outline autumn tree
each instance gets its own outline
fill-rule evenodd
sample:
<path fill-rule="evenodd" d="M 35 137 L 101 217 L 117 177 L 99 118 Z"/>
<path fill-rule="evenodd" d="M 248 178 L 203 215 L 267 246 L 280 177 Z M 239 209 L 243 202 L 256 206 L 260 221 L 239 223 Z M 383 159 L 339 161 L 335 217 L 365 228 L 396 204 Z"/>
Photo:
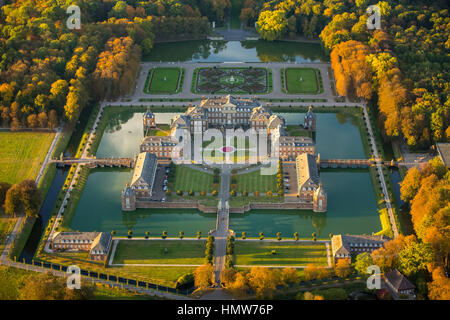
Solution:
<path fill-rule="evenodd" d="M 235 281 L 236 275 L 236 271 L 232 268 L 226 268 L 221 271 L 220 278 L 221 284 L 225 286 L 227 288 L 231 287 L 232 285 Z"/>
<path fill-rule="evenodd" d="M 314 264 L 308 264 L 304 270 L 304 274 L 305 280 L 309 281 L 312 280 L 317 279 L 319 272 L 318 267 Z"/>
<path fill-rule="evenodd" d="M 4 205 L 6 197 L 7 192 L 11 187 L 11 185 L 9 183 L 5 182 L 0 182 L 0 207 L 2 207 Z"/>
<path fill-rule="evenodd" d="M 336 264 L 335 269 L 335 274 L 339 277 L 344 278 L 348 277 L 351 273 L 351 266 L 349 261 L 347 260 L 349 259 L 339 259 Z"/>
<path fill-rule="evenodd" d="M 438 267 L 433 270 L 432 275 L 432 281 L 428 285 L 428 295 L 429 299 L 434 300 L 450 300 L 450 279 L 446 275 L 442 267 Z"/>
<path fill-rule="evenodd" d="M 213 284 L 214 284 L 214 279 L 213 266 L 209 264 L 205 264 L 196 268 L 194 272 L 194 282 L 195 286 L 201 290 L 205 290 Z"/>
<path fill-rule="evenodd" d="M 277 285 L 281 282 L 276 271 L 272 270 L 268 268 L 260 267 L 252 267 L 247 275 L 247 279 L 250 286 L 255 292 L 259 298 L 272 298 Z"/>
<path fill-rule="evenodd" d="M 298 271 L 294 268 L 283 268 L 282 272 L 281 273 L 281 281 L 282 283 L 287 285 L 290 284 L 295 284 L 299 282 L 299 278 Z"/>

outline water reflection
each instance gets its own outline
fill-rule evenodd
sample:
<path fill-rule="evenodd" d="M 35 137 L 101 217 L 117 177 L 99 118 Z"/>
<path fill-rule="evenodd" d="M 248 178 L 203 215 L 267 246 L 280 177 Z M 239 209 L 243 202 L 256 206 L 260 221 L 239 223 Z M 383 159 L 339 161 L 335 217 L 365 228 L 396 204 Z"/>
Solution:
<path fill-rule="evenodd" d="M 182 61 L 205 62 L 321 62 L 328 61 L 328 57 L 324 52 L 319 43 L 305 43 L 278 41 L 272 43 L 260 40 L 258 41 L 219 41 L 200 40 L 196 41 L 160 43 L 155 44 L 153 49 L 149 56 L 143 58 L 147 61 Z"/>

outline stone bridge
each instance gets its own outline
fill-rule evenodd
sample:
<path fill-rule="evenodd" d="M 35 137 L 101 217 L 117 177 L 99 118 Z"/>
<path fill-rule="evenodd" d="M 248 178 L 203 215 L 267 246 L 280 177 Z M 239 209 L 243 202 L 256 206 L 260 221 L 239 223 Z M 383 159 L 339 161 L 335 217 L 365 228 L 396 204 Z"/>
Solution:
<path fill-rule="evenodd" d="M 50 160 L 50 163 L 54 163 L 58 166 L 70 166 L 74 164 L 84 164 L 91 168 L 98 167 L 134 167 L 134 160 L 130 158 L 97 158 L 91 157 L 93 158 L 63 158 Z"/>

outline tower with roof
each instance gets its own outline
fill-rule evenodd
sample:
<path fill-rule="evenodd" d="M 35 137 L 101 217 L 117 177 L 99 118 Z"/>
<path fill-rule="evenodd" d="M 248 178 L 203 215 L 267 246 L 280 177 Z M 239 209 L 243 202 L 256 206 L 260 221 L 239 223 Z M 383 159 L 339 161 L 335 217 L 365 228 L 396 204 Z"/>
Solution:
<path fill-rule="evenodd" d="M 150 108 L 147 108 L 147 110 L 143 118 L 143 126 L 144 132 L 147 132 L 148 129 L 151 129 L 156 127 L 155 119 L 155 115 L 151 112 Z"/>
<path fill-rule="evenodd" d="M 306 114 L 304 120 L 304 128 L 314 132 L 316 131 L 316 116 L 313 112 L 312 110 L 312 106 L 309 106 L 308 112 Z"/>

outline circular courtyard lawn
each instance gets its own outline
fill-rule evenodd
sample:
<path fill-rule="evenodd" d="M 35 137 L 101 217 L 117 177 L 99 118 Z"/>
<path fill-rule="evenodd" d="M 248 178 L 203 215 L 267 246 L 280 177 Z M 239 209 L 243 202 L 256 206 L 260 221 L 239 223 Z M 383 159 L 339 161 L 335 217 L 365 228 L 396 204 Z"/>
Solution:
<path fill-rule="evenodd" d="M 288 68 L 283 71 L 285 79 L 285 88 L 288 94 L 296 94 L 300 93 L 311 94 L 319 93 L 319 78 L 318 80 L 319 73 L 317 69 L 309 68 Z"/>
<path fill-rule="evenodd" d="M 179 78 L 181 77 L 183 70 L 182 68 L 155 68 L 150 70 L 148 75 L 147 84 L 144 89 L 146 93 L 154 94 L 169 93 L 176 93 L 178 89 Z"/>

